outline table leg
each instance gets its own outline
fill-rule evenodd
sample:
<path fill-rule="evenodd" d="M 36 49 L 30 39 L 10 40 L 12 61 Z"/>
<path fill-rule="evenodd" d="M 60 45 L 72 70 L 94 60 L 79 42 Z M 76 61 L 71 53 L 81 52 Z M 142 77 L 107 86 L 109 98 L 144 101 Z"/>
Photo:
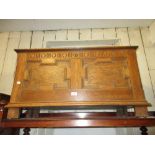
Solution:
<path fill-rule="evenodd" d="M 140 126 L 141 135 L 148 135 L 147 131 L 148 131 L 147 127 L 143 126 L 141 128 Z"/>
<path fill-rule="evenodd" d="M 30 128 L 27 127 L 23 129 L 23 133 L 24 131 L 23 135 L 30 135 Z"/>

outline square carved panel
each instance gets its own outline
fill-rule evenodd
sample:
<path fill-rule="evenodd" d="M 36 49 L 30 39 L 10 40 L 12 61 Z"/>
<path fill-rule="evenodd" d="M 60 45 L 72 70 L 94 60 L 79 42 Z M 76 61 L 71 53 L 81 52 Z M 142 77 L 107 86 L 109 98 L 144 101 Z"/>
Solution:
<path fill-rule="evenodd" d="M 44 90 L 63 89 L 69 89 L 70 87 L 70 81 L 71 80 L 67 79 L 67 72 L 69 68 L 69 61 L 58 61 L 56 60 L 52 62 L 46 61 L 44 60 L 40 62 L 36 62 L 30 61 L 27 63 L 25 72 L 23 85 L 22 89 L 25 90 Z"/>
<path fill-rule="evenodd" d="M 111 58 L 106 58 L 88 59 L 84 60 L 84 64 L 85 74 L 84 79 L 83 88 L 90 89 L 105 89 L 124 88 L 130 88 L 131 86 L 128 66 L 127 59 L 123 57 L 117 58 L 113 57 Z"/>

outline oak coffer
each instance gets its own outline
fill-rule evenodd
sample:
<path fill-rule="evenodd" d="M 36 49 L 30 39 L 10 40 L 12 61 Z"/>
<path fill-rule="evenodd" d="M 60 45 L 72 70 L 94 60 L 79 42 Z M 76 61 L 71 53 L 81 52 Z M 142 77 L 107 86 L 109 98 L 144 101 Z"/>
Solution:
<path fill-rule="evenodd" d="M 18 117 L 19 108 L 24 107 L 36 107 L 69 106 L 117 106 L 134 106 L 138 115 L 146 115 L 148 104 L 145 99 L 140 78 L 136 56 L 136 51 L 137 47 L 114 46 L 112 47 L 79 48 L 62 48 L 40 49 L 17 49 L 16 51 L 18 56 L 16 72 L 11 98 L 11 100 L 7 107 L 9 107 L 8 118 L 14 118 Z"/>

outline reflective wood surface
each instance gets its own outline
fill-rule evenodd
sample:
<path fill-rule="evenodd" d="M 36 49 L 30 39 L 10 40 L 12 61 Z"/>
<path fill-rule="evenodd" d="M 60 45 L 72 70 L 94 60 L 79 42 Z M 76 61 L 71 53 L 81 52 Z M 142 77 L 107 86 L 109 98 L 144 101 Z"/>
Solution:
<path fill-rule="evenodd" d="M 44 114 L 40 114 L 38 118 L 27 118 L 8 120 L 3 120 L 1 124 L 1 126 L 6 127 L 18 127 L 23 128 L 27 127 L 34 128 L 43 128 L 41 127 L 49 128 L 47 127 L 56 128 L 66 128 L 64 127 L 70 128 L 74 127 L 78 128 L 89 127 L 134 127 L 151 126 L 155 126 L 155 118 L 154 113 L 150 113 L 150 116 L 146 117 L 136 117 L 135 118 L 134 113 L 128 113 L 128 116 L 119 116 L 114 112 L 109 112 L 105 113 L 97 112 L 96 113 L 92 112 L 93 113 L 62 113 Z"/>

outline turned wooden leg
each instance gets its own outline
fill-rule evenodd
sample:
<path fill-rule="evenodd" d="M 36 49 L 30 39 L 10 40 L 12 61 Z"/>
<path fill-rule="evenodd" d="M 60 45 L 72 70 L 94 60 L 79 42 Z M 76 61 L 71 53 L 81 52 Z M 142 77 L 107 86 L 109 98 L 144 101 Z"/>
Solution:
<path fill-rule="evenodd" d="M 19 108 L 9 108 L 8 111 L 7 118 L 10 119 L 14 119 L 19 118 L 19 114 L 20 112 Z"/>
<path fill-rule="evenodd" d="M 23 133 L 24 131 L 23 135 L 30 135 L 30 128 L 27 127 L 23 129 Z"/>
<path fill-rule="evenodd" d="M 141 135 L 148 135 L 147 131 L 149 130 L 144 126 L 142 126 L 141 128 L 140 126 Z"/>
<path fill-rule="evenodd" d="M 135 108 L 135 116 L 148 116 L 148 111 L 146 106 L 135 106 L 134 110 Z"/>

